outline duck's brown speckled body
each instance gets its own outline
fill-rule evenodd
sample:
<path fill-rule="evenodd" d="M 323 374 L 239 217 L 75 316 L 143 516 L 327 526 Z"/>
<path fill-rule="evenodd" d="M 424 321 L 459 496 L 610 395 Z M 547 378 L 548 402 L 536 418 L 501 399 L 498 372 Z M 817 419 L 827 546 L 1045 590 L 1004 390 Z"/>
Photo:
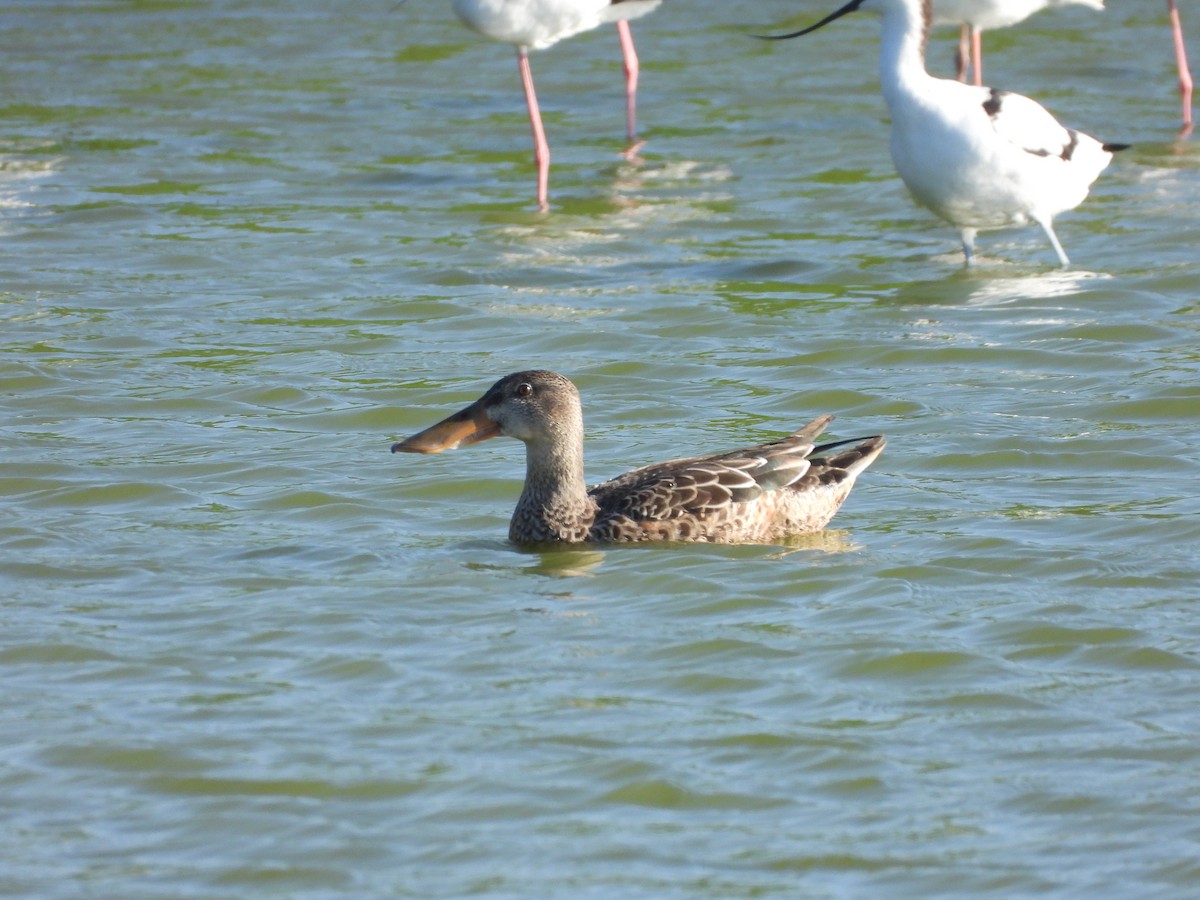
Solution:
<path fill-rule="evenodd" d="M 653 541 L 763 542 L 822 529 L 842 505 L 858 476 L 880 453 L 886 444 L 882 435 L 815 446 L 814 440 L 834 417 L 822 416 L 781 440 L 711 456 L 679 459 L 640 468 L 588 489 L 583 476 L 583 421 L 578 391 L 567 378 L 547 370 L 518 372 L 501 379 L 475 403 L 426 430 L 392 446 L 392 452 L 436 453 L 503 434 L 523 440 L 527 448 L 527 480 L 510 524 L 509 539 L 519 543 L 607 543 Z"/>

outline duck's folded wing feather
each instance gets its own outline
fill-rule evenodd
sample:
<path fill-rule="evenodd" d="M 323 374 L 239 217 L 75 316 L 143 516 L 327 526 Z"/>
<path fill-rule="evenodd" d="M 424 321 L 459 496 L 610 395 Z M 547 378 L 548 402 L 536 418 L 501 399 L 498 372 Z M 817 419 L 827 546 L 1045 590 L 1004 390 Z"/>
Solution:
<path fill-rule="evenodd" d="M 797 485 L 810 470 L 808 456 L 814 449 L 813 441 L 833 417 L 823 416 L 788 437 L 777 441 L 713 456 L 681 459 L 643 467 L 591 488 L 589 492 L 602 514 L 623 515 L 639 521 L 656 521 L 688 516 L 701 517 L 760 497 L 763 493 Z"/>
<path fill-rule="evenodd" d="M 687 515 L 702 516 L 737 503 L 746 502 L 760 495 L 763 491 L 749 470 L 735 465 L 716 464 L 707 459 L 673 461 L 639 469 L 592 488 L 590 493 L 603 514 L 627 516 L 637 521 L 655 521 L 672 519 Z"/>

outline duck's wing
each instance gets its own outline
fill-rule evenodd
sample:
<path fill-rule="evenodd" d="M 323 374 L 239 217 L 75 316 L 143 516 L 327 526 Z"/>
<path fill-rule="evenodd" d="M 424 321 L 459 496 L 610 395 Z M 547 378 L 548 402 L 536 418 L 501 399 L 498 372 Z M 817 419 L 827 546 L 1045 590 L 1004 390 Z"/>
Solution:
<path fill-rule="evenodd" d="M 805 477 L 811 467 L 808 457 L 814 450 L 814 438 L 821 433 L 834 416 L 827 415 L 818 418 L 791 435 L 780 440 L 711 456 L 679 459 L 643 467 L 591 488 L 589 492 L 599 508 L 601 516 L 620 515 L 638 521 L 663 521 L 687 516 L 702 519 L 755 499 L 764 493 L 795 485 Z"/>

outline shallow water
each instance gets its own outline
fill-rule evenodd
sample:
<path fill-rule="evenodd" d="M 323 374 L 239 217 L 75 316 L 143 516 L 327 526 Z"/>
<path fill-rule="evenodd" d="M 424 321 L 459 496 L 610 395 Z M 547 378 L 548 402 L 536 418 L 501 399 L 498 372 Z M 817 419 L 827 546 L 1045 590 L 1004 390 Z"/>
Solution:
<path fill-rule="evenodd" d="M 953 231 L 912 207 L 891 169 L 874 70 L 878 23 L 857 15 L 803 41 L 763 46 L 747 32 L 811 22 L 823 3 L 759 2 L 751 22 L 735 5 L 670 3 L 634 28 L 643 60 L 641 158 L 625 161 L 616 35 L 606 28 L 533 58 L 554 156 L 551 215 L 533 212 L 528 136 L 511 51 L 476 40 L 440 2 L 24 2 L 0 8 L 0 214 L 4 429 L 0 668 L 4 815 L 0 892 L 22 896 L 788 897 L 1020 895 L 1187 896 L 1200 876 L 1198 541 L 1200 142 L 1175 140 L 1177 105 L 1162 5 L 1111 0 L 1107 14 L 1062 10 L 986 39 L 988 81 L 1037 96 L 1070 124 L 1108 140 L 1133 142 L 1057 230 L 1077 267 L 1063 273 L 1036 229 L 983 234 L 979 267 L 963 271 Z M 521 552 L 503 540 L 522 471 L 520 445 L 499 441 L 440 457 L 390 457 L 388 444 L 472 400 L 499 375 L 531 365 L 567 372 L 583 390 L 594 481 L 648 461 L 762 440 L 829 411 L 835 437 L 886 432 L 890 445 L 827 531 L 786 545 Z M 931 68 L 948 72 L 953 35 L 931 46 Z"/>

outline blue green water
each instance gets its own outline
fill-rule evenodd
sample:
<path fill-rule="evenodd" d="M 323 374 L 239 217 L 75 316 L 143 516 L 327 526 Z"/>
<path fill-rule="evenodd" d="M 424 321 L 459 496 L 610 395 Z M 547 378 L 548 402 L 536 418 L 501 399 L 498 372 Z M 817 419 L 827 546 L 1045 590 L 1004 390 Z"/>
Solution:
<path fill-rule="evenodd" d="M 0 5 L 0 381 L 3 410 L 0 630 L 0 893 L 33 897 L 535 897 L 1190 896 L 1200 875 L 1200 630 L 1196 608 L 1200 578 L 1199 142 L 1176 139 L 1177 103 L 1164 4 L 1110 0 L 1108 13 L 1061 10 L 987 37 L 988 80 L 1039 98 L 1070 125 L 1131 144 L 1057 230 L 1076 266 L 1063 273 L 1036 228 L 983 234 L 979 267 L 963 271 L 953 231 L 912 206 L 892 171 L 875 71 L 878 22 L 855 16 L 801 42 L 762 46 L 748 32 L 812 21 L 823 3 L 666 4 L 633 28 L 643 60 L 640 159 L 626 160 L 617 35 L 609 27 L 533 57 L 553 154 L 550 215 L 535 213 L 528 130 L 511 50 L 477 40 L 441 2 L 25 2 Z M 568 373 L 584 394 L 592 481 L 662 458 L 745 445 L 833 411 L 833 437 L 885 432 L 890 444 L 827 532 L 778 546 L 665 547 L 530 554 L 504 541 L 523 468 L 519 443 L 498 441 L 436 457 L 390 457 L 388 445 L 473 399 L 501 374 L 535 365 Z M 930 67 L 949 73 L 953 34 L 931 44 Z"/>

